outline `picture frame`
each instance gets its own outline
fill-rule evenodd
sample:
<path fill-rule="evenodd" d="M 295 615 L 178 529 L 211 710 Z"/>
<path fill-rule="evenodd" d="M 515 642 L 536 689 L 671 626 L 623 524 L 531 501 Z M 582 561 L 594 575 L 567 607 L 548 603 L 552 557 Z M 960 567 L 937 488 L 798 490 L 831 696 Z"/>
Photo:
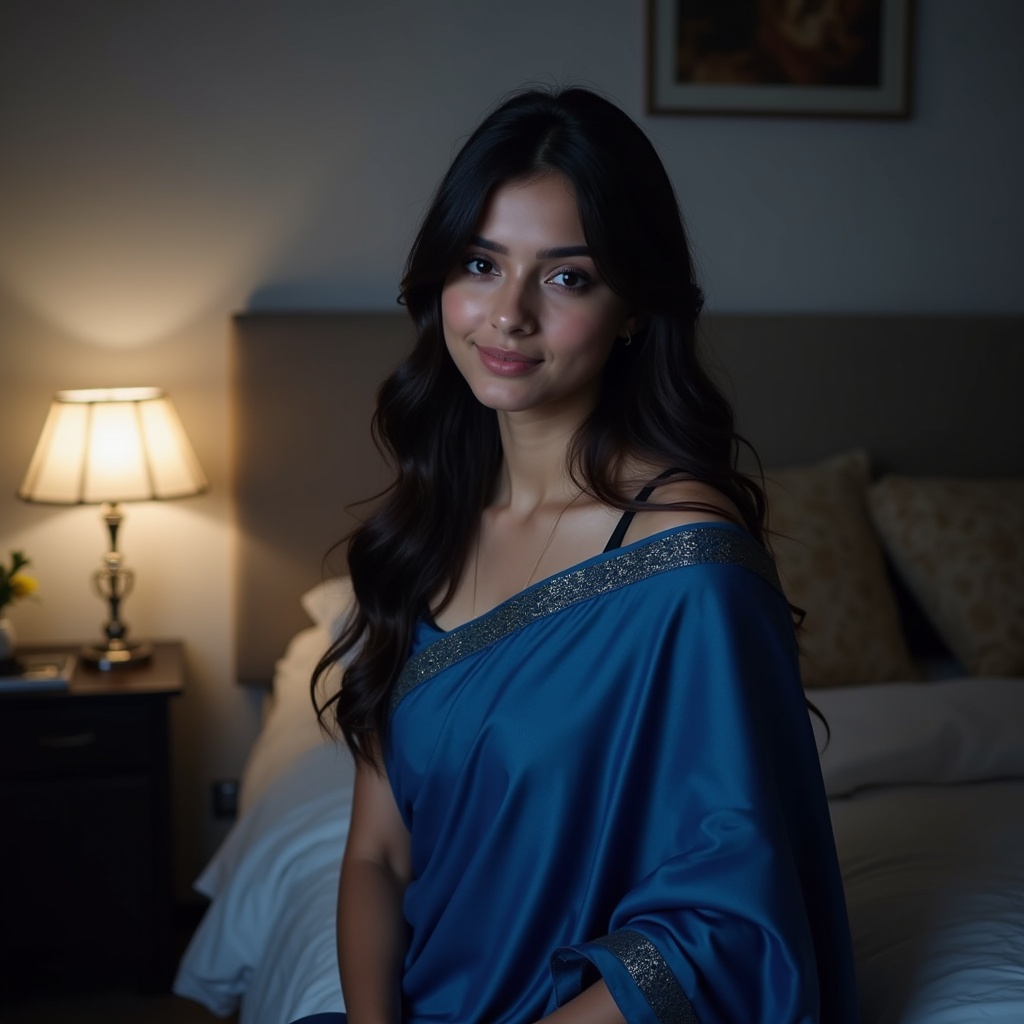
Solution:
<path fill-rule="evenodd" d="M 831 0 L 814 5 L 798 4 L 788 0 L 647 0 L 647 112 L 653 114 L 746 115 L 887 118 L 908 118 L 911 111 L 911 83 L 913 0 L 862 0 L 858 5 Z"/>

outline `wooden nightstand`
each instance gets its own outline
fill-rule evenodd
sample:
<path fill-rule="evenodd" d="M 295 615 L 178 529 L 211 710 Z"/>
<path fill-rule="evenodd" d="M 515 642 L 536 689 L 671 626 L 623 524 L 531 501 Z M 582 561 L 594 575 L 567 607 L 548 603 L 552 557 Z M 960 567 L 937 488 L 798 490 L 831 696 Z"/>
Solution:
<path fill-rule="evenodd" d="M 170 973 L 172 909 L 171 818 L 168 704 L 183 688 L 182 643 L 156 642 L 153 659 L 137 668 L 102 672 L 79 663 L 69 689 L 0 696 L 0 989 L 5 993 L 43 988 L 49 991 L 127 981 L 148 988 L 166 986 Z M 75 650 L 69 645 L 39 645 L 25 651 Z"/>

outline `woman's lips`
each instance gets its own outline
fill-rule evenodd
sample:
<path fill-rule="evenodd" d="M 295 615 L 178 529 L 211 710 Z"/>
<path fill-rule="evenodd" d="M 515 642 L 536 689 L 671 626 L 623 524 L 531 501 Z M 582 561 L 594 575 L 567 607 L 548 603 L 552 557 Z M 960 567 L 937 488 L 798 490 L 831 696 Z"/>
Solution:
<path fill-rule="evenodd" d="M 503 376 L 519 376 L 527 374 L 540 364 L 543 360 L 531 358 L 520 353 L 498 348 L 486 347 L 477 345 L 476 348 L 481 361 L 485 368 L 491 372 Z"/>

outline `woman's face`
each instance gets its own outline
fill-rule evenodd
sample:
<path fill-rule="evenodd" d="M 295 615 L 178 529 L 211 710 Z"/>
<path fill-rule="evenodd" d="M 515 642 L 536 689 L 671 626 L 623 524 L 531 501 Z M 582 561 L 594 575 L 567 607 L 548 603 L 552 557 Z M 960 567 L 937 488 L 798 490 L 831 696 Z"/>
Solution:
<path fill-rule="evenodd" d="M 496 410 L 513 413 L 529 410 L 565 411 L 585 416 L 596 402 L 602 372 L 618 335 L 625 335 L 628 323 L 625 302 L 602 281 L 587 246 L 571 185 L 561 175 L 551 173 L 498 186 L 486 205 L 475 236 L 460 265 L 447 279 L 441 296 L 445 341 L 453 360 L 480 402 Z"/>

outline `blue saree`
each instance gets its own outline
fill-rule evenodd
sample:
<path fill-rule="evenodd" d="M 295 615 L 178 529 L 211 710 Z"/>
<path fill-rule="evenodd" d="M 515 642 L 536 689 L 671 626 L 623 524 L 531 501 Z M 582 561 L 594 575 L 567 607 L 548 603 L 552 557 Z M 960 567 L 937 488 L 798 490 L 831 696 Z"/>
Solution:
<path fill-rule="evenodd" d="M 534 585 L 486 614 L 446 633 L 423 621 L 393 695 L 385 766 L 412 843 L 412 878 L 403 903 L 410 934 L 403 975 L 404 1022 L 531 1024 L 602 977 L 629 1024 L 786 1024 L 798 1022 L 845 1024 L 858 1019 L 845 905 L 814 742 L 804 703 L 791 618 L 770 557 L 742 528 L 705 523 L 673 530 L 595 557 Z"/>

